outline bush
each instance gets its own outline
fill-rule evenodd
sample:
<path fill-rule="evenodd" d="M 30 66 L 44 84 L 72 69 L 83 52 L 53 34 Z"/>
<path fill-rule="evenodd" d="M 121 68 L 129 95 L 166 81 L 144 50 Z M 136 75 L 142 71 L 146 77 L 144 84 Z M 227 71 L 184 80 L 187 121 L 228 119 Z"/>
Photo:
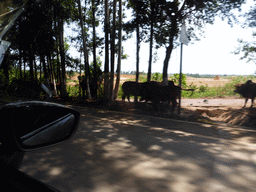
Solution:
<path fill-rule="evenodd" d="M 208 88 L 208 87 L 207 83 L 206 86 L 202 85 L 199 87 L 199 91 L 202 92 L 206 92 Z"/>
<path fill-rule="evenodd" d="M 158 72 L 152 74 L 152 79 L 153 81 L 157 81 L 161 82 L 163 79 L 163 74 L 161 74 Z"/>
<path fill-rule="evenodd" d="M 179 84 L 180 74 L 174 74 L 170 77 L 171 79 L 175 84 Z M 181 85 L 181 87 L 186 88 L 187 87 L 186 76 L 185 74 L 182 74 Z"/>
<path fill-rule="evenodd" d="M 74 97 L 79 97 L 80 95 L 79 90 L 79 86 L 72 86 L 68 85 L 67 88 L 68 95 Z"/>

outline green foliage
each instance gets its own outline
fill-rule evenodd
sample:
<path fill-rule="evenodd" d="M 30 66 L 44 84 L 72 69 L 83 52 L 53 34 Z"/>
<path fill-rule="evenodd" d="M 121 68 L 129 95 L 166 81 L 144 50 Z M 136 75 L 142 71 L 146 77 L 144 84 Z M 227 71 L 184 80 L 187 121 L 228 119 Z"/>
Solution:
<path fill-rule="evenodd" d="M 161 82 L 163 79 L 163 74 L 162 74 L 158 72 L 152 74 L 152 79 L 153 81 L 157 81 Z"/>
<path fill-rule="evenodd" d="M 98 77 L 102 75 L 103 73 L 101 69 L 102 63 L 101 59 L 99 58 L 101 57 L 97 57 L 96 60 L 96 76 Z M 91 77 L 95 76 L 94 75 L 94 63 L 92 62 L 89 67 Z"/>
<path fill-rule="evenodd" d="M 68 95 L 74 97 L 79 97 L 80 95 L 79 90 L 79 86 L 72 86 L 68 85 L 67 88 Z"/>
<path fill-rule="evenodd" d="M 179 84 L 180 74 L 173 74 L 170 78 L 174 83 L 178 85 Z M 186 75 L 184 74 L 182 74 L 181 82 L 181 86 L 184 88 L 188 87 L 187 86 Z"/>
<path fill-rule="evenodd" d="M 206 92 L 208 88 L 208 87 L 207 83 L 206 86 L 202 85 L 199 87 L 199 91 L 202 92 Z"/>
<path fill-rule="evenodd" d="M 214 87 L 202 86 L 204 85 L 200 86 L 197 90 L 197 86 L 193 85 L 193 83 L 187 87 L 190 88 L 196 88 L 196 89 L 193 95 L 187 91 L 182 91 L 182 97 L 187 98 L 203 98 L 207 97 L 216 98 L 231 97 L 236 95 L 238 95 L 234 93 L 235 87 L 233 86 L 240 83 L 244 83 L 248 80 L 256 81 L 256 77 L 251 75 L 249 76 L 243 76 L 231 77 L 231 78 L 230 82 L 226 83 L 224 86 Z"/>
<path fill-rule="evenodd" d="M 247 59 L 246 63 L 247 62 L 254 62 L 256 65 L 256 42 L 251 42 L 243 41 L 242 39 L 238 39 L 238 42 L 239 44 L 235 51 L 233 53 L 237 55 L 241 53 L 243 53 L 243 56 L 239 58 L 242 59 L 240 60 Z"/>
<path fill-rule="evenodd" d="M 67 74 L 70 79 L 75 76 L 75 72 L 71 70 L 72 71 L 68 71 Z"/>
<path fill-rule="evenodd" d="M 197 90 L 198 89 L 197 85 L 194 85 L 193 82 L 186 88 L 191 89 Z"/>
<path fill-rule="evenodd" d="M 119 90 L 117 98 L 118 96 L 118 98 L 122 98 L 123 93 L 122 86 L 123 85 L 119 85 Z"/>

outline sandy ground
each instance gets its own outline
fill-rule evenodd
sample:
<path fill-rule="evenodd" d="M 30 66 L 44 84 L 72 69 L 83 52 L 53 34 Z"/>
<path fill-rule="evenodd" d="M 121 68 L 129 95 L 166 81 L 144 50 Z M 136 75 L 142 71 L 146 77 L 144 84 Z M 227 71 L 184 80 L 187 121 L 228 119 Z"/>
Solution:
<path fill-rule="evenodd" d="M 243 108 L 244 103 L 244 99 L 237 99 L 231 98 L 229 99 L 225 98 L 220 99 L 182 99 L 181 104 L 181 114 L 177 116 L 177 109 L 174 113 L 174 115 L 170 115 L 170 113 L 166 113 L 166 111 L 161 114 L 157 114 L 157 112 L 152 110 L 152 106 L 150 109 L 150 104 L 140 103 L 139 104 L 137 109 L 134 109 L 134 104 L 132 101 L 131 103 L 127 102 L 123 103 L 120 102 L 119 107 L 125 108 L 122 111 L 131 111 L 135 110 L 140 114 L 151 115 L 155 115 L 185 120 L 201 122 L 208 123 L 220 122 L 234 125 L 252 127 L 256 127 L 256 107 L 250 108 L 251 104 L 251 100 L 247 102 L 246 108 Z"/>
<path fill-rule="evenodd" d="M 181 119 L 191 121 L 197 121 L 207 123 L 220 122 L 234 125 L 252 127 L 256 127 L 256 103 L 253 108 L 250 108 L 252 102 L 248 100 L 246 108 L 243 108 L 244 103 L 244 99 L 231 99 L 223 98 L 221 99 L 182 99 L 181 104 L 181 115 L 177 115 L 177 109 L 172 116 L 169 112 L 164 111 L 162 114 L 158 114 L 158 112 L 152 109 L 152 105 L 143 102 L 139 102 L 139 107 L 135 109 L 134 103 L 132 98 L 130 103 L 119 100 L 114 103 L 115 104 L 111 104 L 106 108 L 109 110 L 127 112 L 132 113 L 136 113 L 145 115 L 169 117 L 175 119 Z M 6 104 L 6 102 L 0 102 L 0 108 Z M 85 104 L 81 104 L 82 107 L 87 105 Z M 79 104 L 75 104 L 79 106 Z"/>
<path fill-rule="evenodd" d="M 229 107 L 242 108 L 244 104 L 244 99 L 182 99 L 181 104 L 184 107 Z M 247 106 L 249 107 L 251 104 L 248 100 Z"/>
<path fill-rule="evenodd" d="M 181 103 L 182 108 L 192 114 L 199 114 L 211 120 L 230 124 L 235 125 L 243 126 L 256 127 L 256 108 L 250 108 L 251 104 L 251 100 L 247 102 L 246 108 L 243 108 L 245 100 L 243 99 L 183 99 Z"/>

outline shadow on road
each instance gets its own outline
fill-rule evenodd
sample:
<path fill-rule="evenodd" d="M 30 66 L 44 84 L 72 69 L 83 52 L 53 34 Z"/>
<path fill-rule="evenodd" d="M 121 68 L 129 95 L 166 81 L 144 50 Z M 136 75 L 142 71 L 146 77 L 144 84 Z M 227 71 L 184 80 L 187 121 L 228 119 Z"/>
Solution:
<path fill-rule="evenodd" d="M 255 172 L 256 148 L 246 141 L 241 142 L 234 145 L 225 140 L 219 139 L 218 127 L 215 125 L 194 124 L 162 119 L 163 118 L 150 118 L 146 117 L 101 111 L 94 112 L 91 110 L 79 108 L 82 115 L 78 131 L 73 139 L 68 143 L 36 152 L 27 153 L 24 159 L 20 170 L 62 191 L 164 191 L 214 191 L 218 190 L 225 191 L 230 190 L 249 191 L 254 188 L 256 181 Z"/>

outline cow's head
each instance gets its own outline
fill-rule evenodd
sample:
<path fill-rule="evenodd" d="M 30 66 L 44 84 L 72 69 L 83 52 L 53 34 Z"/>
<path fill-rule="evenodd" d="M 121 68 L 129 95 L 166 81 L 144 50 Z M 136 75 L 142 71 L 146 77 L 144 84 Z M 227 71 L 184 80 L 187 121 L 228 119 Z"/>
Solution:
<path fill-rule="evenodd" d="M 234 85 L 236 89 L 233 91 L 236 93 L 241 93 L 241 91 L 245 85 L 243 84 L 236 84 L 238 85 Z"/>

